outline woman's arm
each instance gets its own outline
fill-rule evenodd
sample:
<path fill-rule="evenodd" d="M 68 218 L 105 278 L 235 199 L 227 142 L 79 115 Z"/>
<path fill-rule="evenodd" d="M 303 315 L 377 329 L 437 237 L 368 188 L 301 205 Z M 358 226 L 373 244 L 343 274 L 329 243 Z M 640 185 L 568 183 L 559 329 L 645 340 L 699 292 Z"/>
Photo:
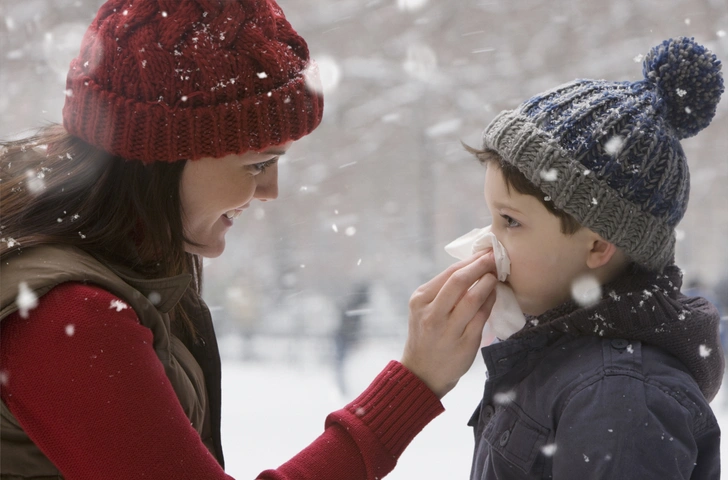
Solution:
<path fill-rule="evenodd" d="M 69 282 L 47 292 L 26 320 L 15 314 L 2 321 L 0 340 L 0 366 L 8 378 L 1 397 L 32 440 L 69 480 L 146 478 L 155 479 L 230 479 L 202 443 L 196 431 L 192 428 L 154 351 L 151 331 L 139 324 L 133 309 L 111 309 L 112 302 L 119 299 L 101 288 Z M 417 375 L 398 362 L 391 362 L 356 400 L 327 418 L 325 432 L 309 446 L 278 469 L 262 472 L 260 479 L 379 479 L 393 468 L 399 455 L 419 431 L 443 410 L 438 397 L 445 394 L 470 365 L 475 355 L 492 285 L 487 280 L 469 289 L 487 267 L 486 261 L 470 263 L 461 262 L 418 290 L 411 301 L 410 338 L 404 359 L 417 367 Z"/>

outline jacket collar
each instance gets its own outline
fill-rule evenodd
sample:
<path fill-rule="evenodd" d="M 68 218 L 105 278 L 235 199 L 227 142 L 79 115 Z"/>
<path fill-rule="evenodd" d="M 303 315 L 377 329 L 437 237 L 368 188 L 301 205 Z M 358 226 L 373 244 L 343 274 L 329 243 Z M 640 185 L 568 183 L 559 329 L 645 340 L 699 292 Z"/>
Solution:
<path fill-rule="evenodd" d="M 139 277 L 137 273 L 130 269 L 123 266 L 104 264 L 129 285 L 134 288 L 149 299 L 161 313 L 168 313 L 180 300 L 189 286 L 193 276 L 189 274 L 182 274 L 171 277 L 158 278 L 154 279 L 147 279 Z"/>

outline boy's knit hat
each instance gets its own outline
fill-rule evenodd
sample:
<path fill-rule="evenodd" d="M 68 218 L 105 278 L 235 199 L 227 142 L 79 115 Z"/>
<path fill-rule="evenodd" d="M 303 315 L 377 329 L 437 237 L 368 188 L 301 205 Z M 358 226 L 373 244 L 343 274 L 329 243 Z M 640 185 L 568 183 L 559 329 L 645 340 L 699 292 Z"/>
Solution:
<path fill-rule="evenodd" d="M 307 44 L 293 29 L 276 3 L 268 0 L 108 0 L 100 9 L 84 37 L 79 56 L 72 61 L 68 76 L 63 122 L 68 132 L 97 147 L 124 158 L 149 162 L 216 157 L 256 150 L 298 139 L 314 130 L 321 121 L 324 106 L 318 80 L 316 65 L 310 62 Z"/>
<path fill-rule="evenodd" d="M 503 111 L 487 126 L 483 134 L 483 148 L 497 152 L 506 162 L 512 164 L 549 197 L 555 207 L 573 216 L 578 222 L 619 247 L 634 261 L 652 270 L 661 270 L 674 258 L 675 228 L 685 213 L 689 194 L 689 174 L 685 156 L 679 141 L 697 134 L 711 122 L 724 87 L 720 62 L 716 56 L 690 38 L 669 39 L 653 48 L 643 60 L 644 79 L 636 82 L 609 82 L 602 80 L 577 80 L 533 97 L 514 110 Z"/>

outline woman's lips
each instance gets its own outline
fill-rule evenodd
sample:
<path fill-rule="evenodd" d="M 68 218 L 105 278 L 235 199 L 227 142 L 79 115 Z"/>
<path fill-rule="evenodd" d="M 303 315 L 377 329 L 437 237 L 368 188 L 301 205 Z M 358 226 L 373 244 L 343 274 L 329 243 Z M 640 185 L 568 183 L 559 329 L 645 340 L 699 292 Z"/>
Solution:
<path fill-rule="evenodd" d="M 238 218 L 242 213 L 242 209 L 234 209 L 225 213 L 224 216 L 228 218 L 230 220 Z"/>

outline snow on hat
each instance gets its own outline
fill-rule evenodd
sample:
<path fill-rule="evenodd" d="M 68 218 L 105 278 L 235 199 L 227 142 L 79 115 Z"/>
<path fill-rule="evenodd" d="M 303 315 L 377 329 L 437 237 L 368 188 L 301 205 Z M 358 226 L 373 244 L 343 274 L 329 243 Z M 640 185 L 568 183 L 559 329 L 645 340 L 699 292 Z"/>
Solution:
<path fill-rule="evenodd" d="M 323 113 L 323 98 L 318 87 L 318 72 L 314 63 L 310 62 L 307 44 L 292 28 L 278 5 L 272 0 L 110 0 L 102 5 L 84 37 L 79 56 L 72 61 L 67 79 L 67 93 L 62 120 L 67 131 L 91 144 L 121 157 L 149 162 L 216 157 L 256 150 L 298 139 L 317 128 Z"/>
<path fill-rule="evenodd" d="M 572 215 L 578 222 L 619 247 L 634 261 L 652 270 L 660 270 L 673 259 L 675 244 L 674 229 L 685 213 L 689 194 L 689 174 L 686 159 L 679 140 L 693 136 L 710 124 L 724 88 L 720 62 L 716 56 L 690 38 L 683 37 L 665 41 L 652 49 L 643 61 L 644 79 L 636 82 L 613 82 L 579 79 L 533 97 L 514 110 L 502 111 L 483 131 L 483 148 L 497 152 L 506 162 L 512 164 L 551 199 L 555 207 Z"/>

